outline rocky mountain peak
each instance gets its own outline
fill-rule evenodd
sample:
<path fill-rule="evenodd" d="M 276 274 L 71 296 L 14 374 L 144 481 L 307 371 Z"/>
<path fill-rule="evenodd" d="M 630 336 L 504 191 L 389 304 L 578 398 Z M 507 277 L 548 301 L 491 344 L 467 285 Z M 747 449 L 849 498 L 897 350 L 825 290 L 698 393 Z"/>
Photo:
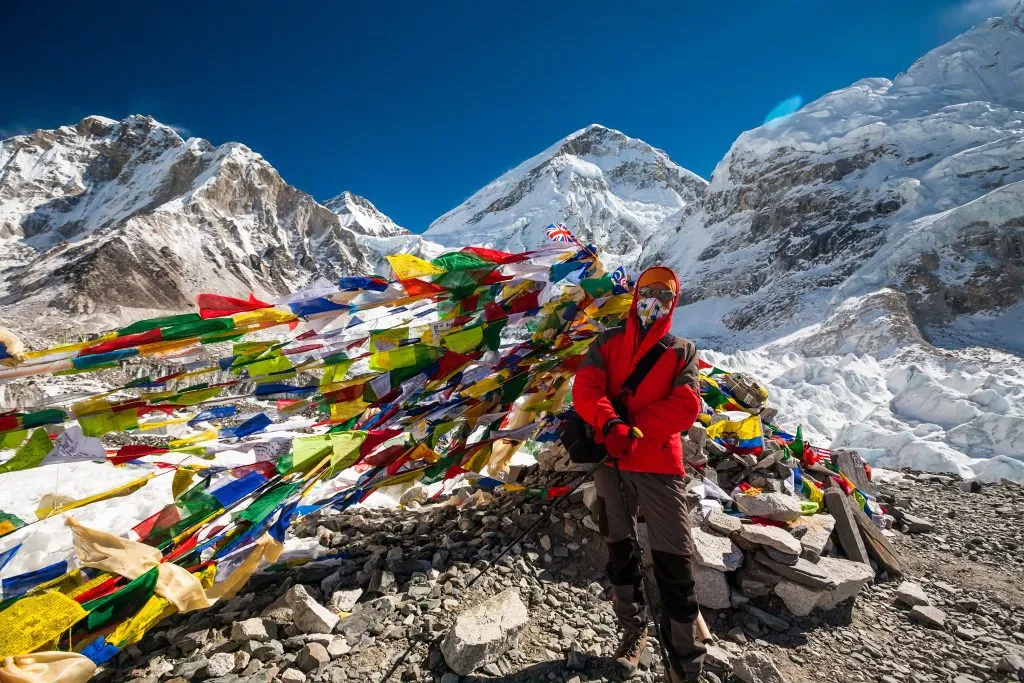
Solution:
<path fill-rule="evenodd" d="M 599 244 L 611 262 L 638 262 L 644 245 L 665 225 L 677 225 L 695 210 L 706 190 L 706 181 L 674 163 L 668 155 L 640 140 L 595 123 L 566 137 L 497 178 L 460 205 L 432 223 L 424 235 L 443 244 L 484 243 L 508 249 L 534 249 L 548 242 L 543 229 L 552 222 L 566 223 L 581 238 Z"/>
<path fill-rule="evenodd" d="M 341 219 L 341 224 L 359 234 L 377 237 L 391 237 L 411 234 L 408 230 L 398 225 L 389 217 L 382 212 L 368 199 L 355 194 L 349 191 L 344 192 L 324 202 L 324 206 L 336 214 Z"/>
<path fill-rule="evenodd" d="M 263 157 L 238 142 L 215 146 L 200 138 L 183 139 L 171 128 L 147 116 L 130 116 L 121 121 L 92 115 L 75 124 L 0 141 L 0 305 L 13 321 L 24 311 L 27 321 L 40 321 L 39 311 L 52 308 L 82 316 L 96 316 L 95 326 L 110 327 L 120 317 L 139 317 L 141 310 L 177 311 L 188 308 L 197 291 L 216 290 L 231 294 L 255 293 L 270 296 L 292 290 L 317 276 L 332 278 L 342 274 L 373 269 L 354 231 L 343 225 L 339 217 L 287 183 Z"/>

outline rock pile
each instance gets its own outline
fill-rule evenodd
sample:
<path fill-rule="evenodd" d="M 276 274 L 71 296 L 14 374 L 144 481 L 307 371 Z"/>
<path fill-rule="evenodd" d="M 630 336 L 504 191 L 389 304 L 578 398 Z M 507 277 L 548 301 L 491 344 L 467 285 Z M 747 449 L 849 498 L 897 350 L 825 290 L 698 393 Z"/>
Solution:
<path fill-rule="evenodd" d="M 571 682 L 621 680 L 609 658 L 619 638 L 603 575 L 604 551 L 581 495 L 554 515 L 520 497 L 457 494 L 444 503 L 390 510 L 366 509 L 320 517 L 297 528 L 300 535 L 318 540 L 326 555 L 302 566 L 272 568 L 257 574 L 244 593 L 208 611 L 182 615 L 164 622 L 99 674 L 100 680 L 145 682 L 206 680 L 221 683 L 248 681 L 330 683 L 379 680 L 460 683 L 482 680 Z M 804 539 L 781 527 L 755 526 L 720 512 L 699 516 L 709 566 L 702 570 L 726 578 L 728 608 L 703 610 L 714 635 L 709 660 L 711 675 L 721 681 L 818 681 L 922 683 L 926 681 L 1009 681 L 1024 673 L 1019 658 L 1024 651 L 1024 599 L 1018 581 L 1024 558 L 1002 549 L 1024 533 L 1024 488 L 994 485 L 976 494 L 960 490 L 958 480 L 940 483 L 910 475 L 879 488 L 879 495 L 915 501 L 906 511 L 934 520 L 934 531 L 892 537 L 907 563 L 904 580 L 861 584 L 834 567 L 858 564 L 830 556 L 826 542 L 816 562 L 804 555 Z M 983 553 L 968 554 L 972 532 L 957 536 L 956 520 L 939 513 L 949 496 L 957 510 L 1015 510 L 994 522 Z M 467 589 L 497 552 L 544 513 L 548 523 Z M 757 560 L 759 553 L 786 572 L 818 572 L 837 584 L 819 591 Z M 651 646 L 634 681 L 661 681 L 655 646 Z M 787 609 L 798 597 L 814 605 L 809 616 L 797 616 Z M 760 596 L 754 582 L 768 583 L 779 580 Z M 860 587 L 856 604 L 847 599 Z M 554 474 L 547 483 L 565 483 Z"/>

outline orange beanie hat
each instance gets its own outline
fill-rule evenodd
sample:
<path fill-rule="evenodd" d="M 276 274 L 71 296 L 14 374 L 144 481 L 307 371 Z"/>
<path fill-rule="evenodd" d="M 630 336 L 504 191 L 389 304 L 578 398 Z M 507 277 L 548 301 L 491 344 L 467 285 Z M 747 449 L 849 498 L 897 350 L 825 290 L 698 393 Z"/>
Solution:
<path fill-rule="evenodd" d="M 660 284 L 664 286 L 673 292 L 678 293 L 677 279 L 673 271 L 666 267 L 657 266 L 646 269 L 640 276 L 636 284 L 637 289 L 644 287 Z"/>

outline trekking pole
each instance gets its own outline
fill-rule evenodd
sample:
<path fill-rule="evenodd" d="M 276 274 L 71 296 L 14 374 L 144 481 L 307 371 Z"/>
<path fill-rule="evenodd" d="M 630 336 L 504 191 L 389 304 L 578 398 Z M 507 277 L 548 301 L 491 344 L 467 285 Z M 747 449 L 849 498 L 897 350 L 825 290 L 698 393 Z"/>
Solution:
<path fill-rule="evenodd" d="M 620 499 L 627 520 L 631 538 L 637 550 L 641 573 L 641 588 L 645 603 L 651 611 L 654 623 L 655 630 L 666 678 L 670 675 L 671 667 L 662 630 L 660 614 L 661 609 L 656 613 L 654 609 L 653 596 L 647 584 L 647 567 L 642 546 L 640 544 L 634 519 L 627 503 L 625 489 L 620 467 L 617 459 L 612 458 L 614 465 L 619 485 Z M 639 433 L 638 429 L 634 427 L 631 430 L 631 436 L 638 438 L 633 432 Z"/>
<path fill-rule="evenodd" d="M 466 585 L 466 589 L 470 588 L 518 544 L 529 535 L 538 529 L 562 503 L 570 498 L 572 494 L 594 475 L 601 466 L 611 457 L 606 455 L 589 470 L 585 472 L 567 492 L 546 508 L 537 521 L 525 530 L 503 548 L 501 552 L 492 560 L 474 577 Z M 394 661 L 384 674 L 378 683 L 385 683 L 405 660 L 420 641 L 412 641 L 408 646 Z M 423 639 L 430 643 L 430 637 Z"/>
<path fill-rule="evenodd" d="M 577 481 L 564 495 L 560 497 L 546 509 L 539 519 L 508 544 L 504 548 L 480 573 L 467 583 L 466 588 L 472 587 L 479 578 L 518 544 L 537 529 L 555 510 L 596 473 L 598 469 L 611 457 L 606 455 L 581 477 Z"/>

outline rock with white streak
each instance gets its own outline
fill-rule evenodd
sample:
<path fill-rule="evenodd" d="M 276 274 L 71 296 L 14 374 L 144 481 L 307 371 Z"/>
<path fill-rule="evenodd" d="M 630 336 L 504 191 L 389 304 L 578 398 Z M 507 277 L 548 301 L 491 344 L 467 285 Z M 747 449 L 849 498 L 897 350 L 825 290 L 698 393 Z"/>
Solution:
<path fill-rule="evenodd" d="M 806 585 L 787 577 L 774 586 L 774 590 L 792 614 L 796 616 L 806 616 L 815 610 L 829 610 L 856 596 L 862 588 L 873 580 L 874 572 L 870 567 L 861 563 L 839 558 L 822 557 L 817 566 L 830 583 L 835 583 L 833 588 Z"/>
<path fill-rule="evenodd" d="M 744 683 L 787 683 L 785 679 L 769 655 L 762 652 L 748 651 L 733 661 L 735 677 Z"/>

